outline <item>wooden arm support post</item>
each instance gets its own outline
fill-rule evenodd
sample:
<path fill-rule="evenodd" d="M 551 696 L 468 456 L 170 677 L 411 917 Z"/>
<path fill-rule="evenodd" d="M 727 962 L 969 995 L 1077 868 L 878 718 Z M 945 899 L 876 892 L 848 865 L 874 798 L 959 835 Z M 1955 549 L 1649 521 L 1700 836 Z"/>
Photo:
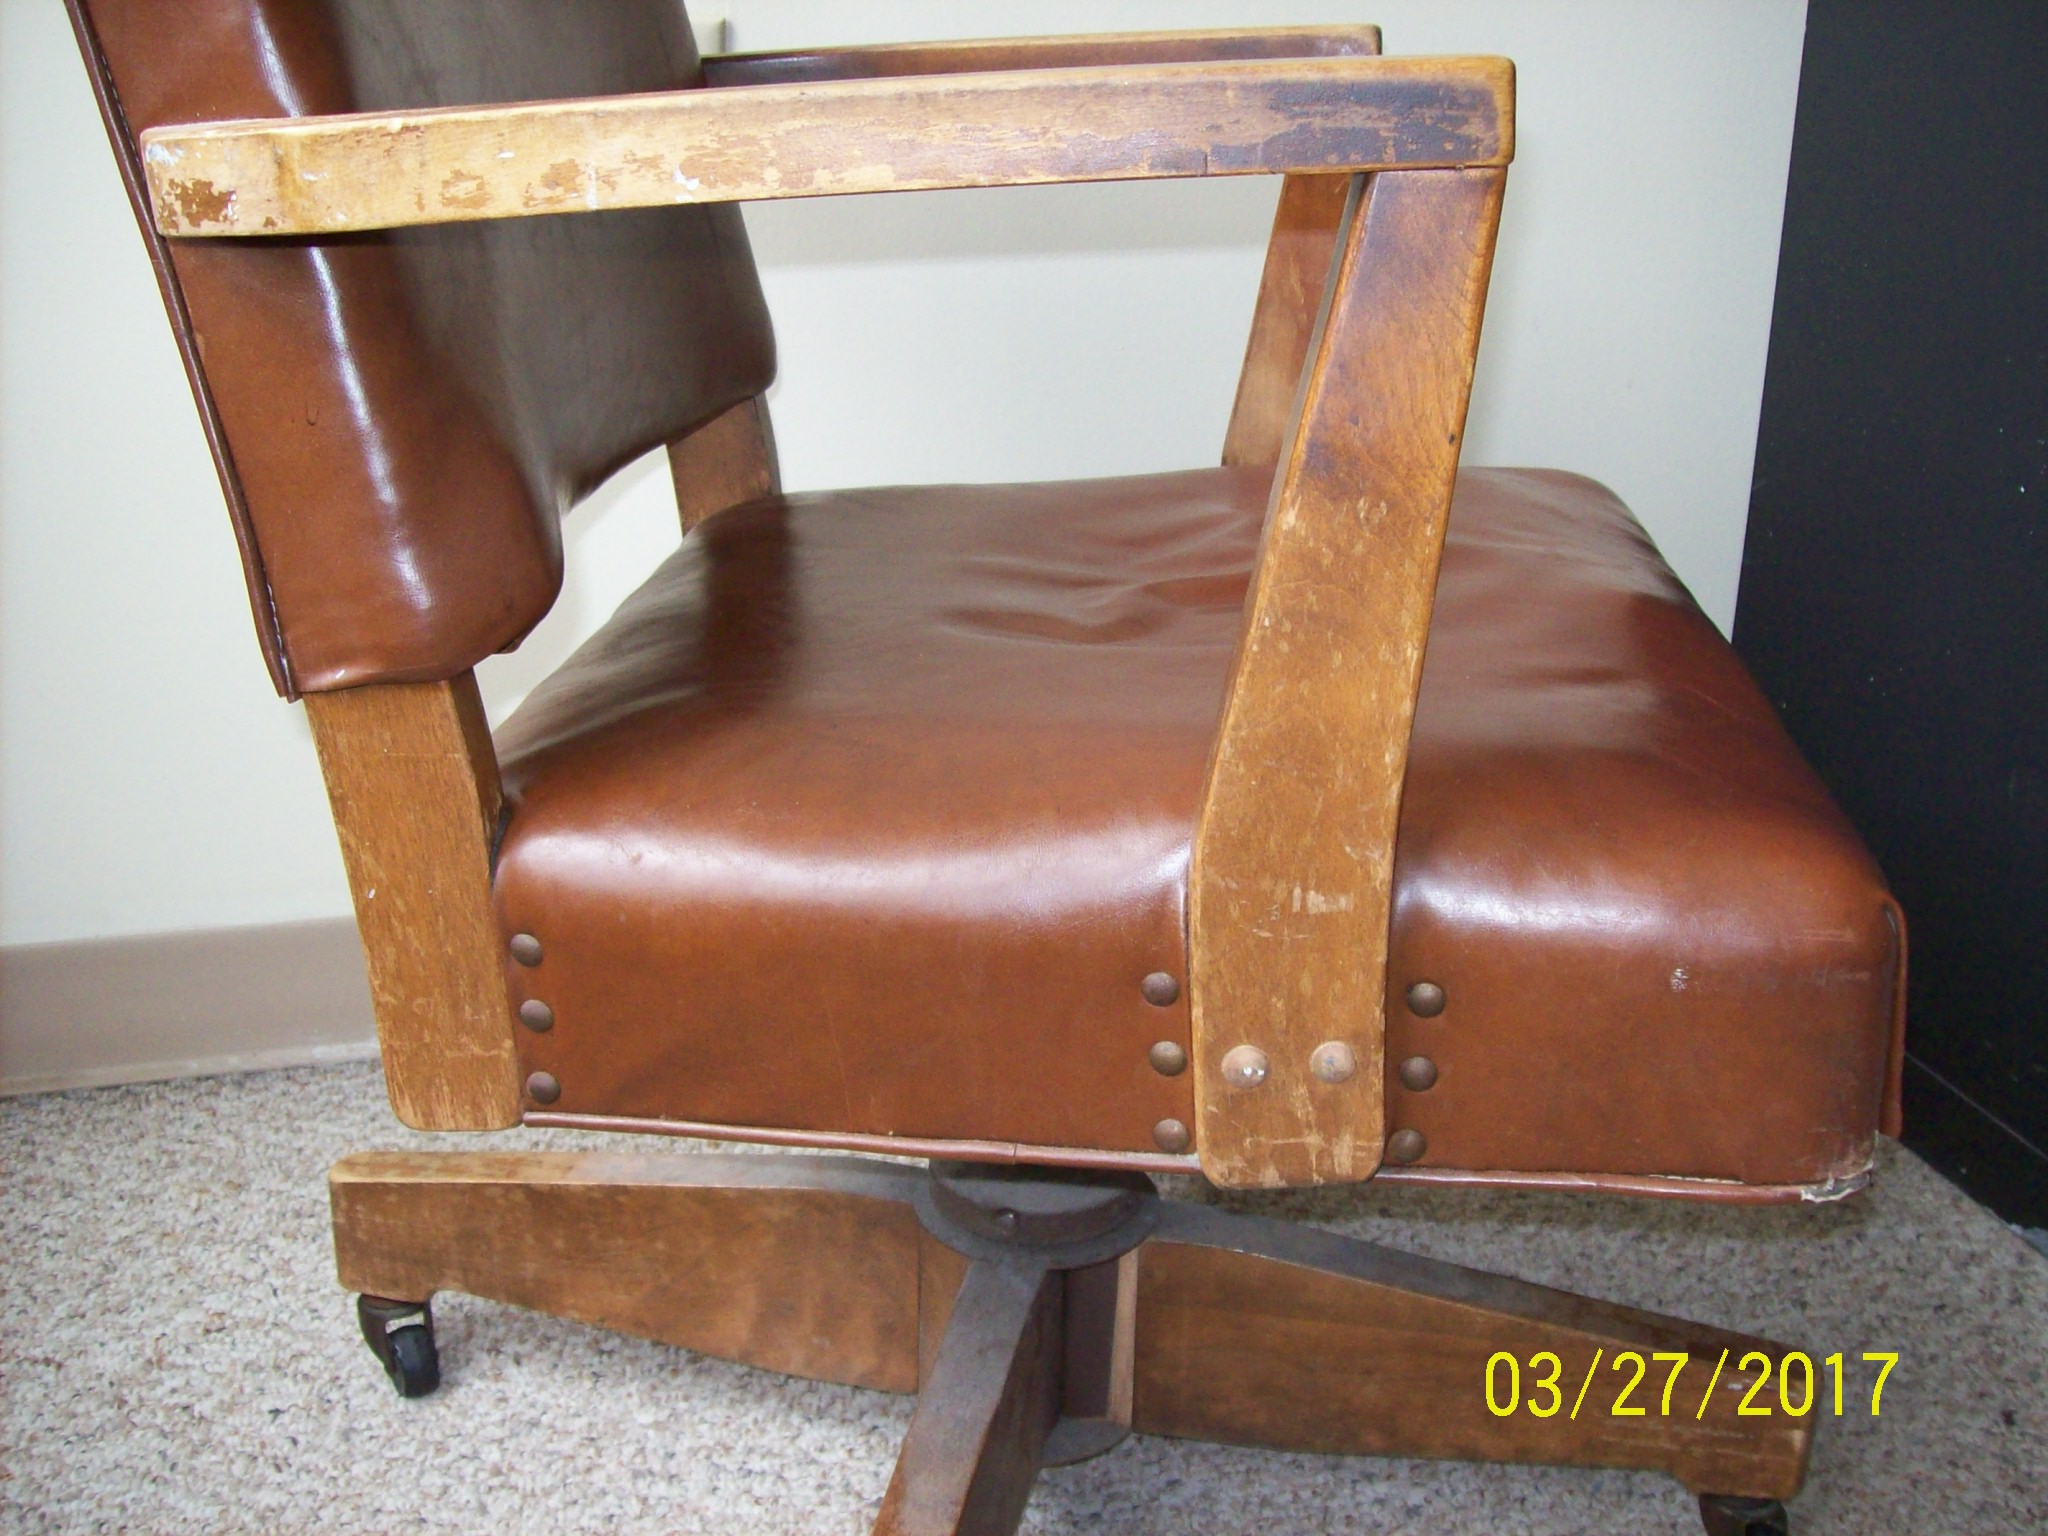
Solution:
<path fill-rule="evenodd" d="M 490 859 L 501 804 L 496 760 L 473 673 L 445 682 L 383 684 L 307 695 L 305 702 L 346 866 L 367 964 L 388 1093 L 399 1119 L 421 1130 L 483 1130 L 517 1125 L 521 1114 L 512 1010 L 490 890 Z"/>
<path fill-rule="evenodd" d="M 1293 1185 L 1365 1179 L 1379 1166 L 1384 1139 L 1384 1015 L 1394 842 L 1412 723 L 1504 186 L 1504 171 L 1488 168 L 1356 177 L 1340 221 L 1336 253 L 1278 472 L 1195 838 L 1188 907 L 1198 1145 L 1205 1174 L 1224 1186 Z M 1244 454 L 1257 460 L 1269 407 L 1240 394 Z M 1269 401 L 1292 343 L 1282 333 L 1273 343 L 1282 360 L 1247 382 Z M 1328 188 L 1302 187 L 1306 221 Z"/>
<path fill-rule="evenodd" d="M 1352 177 L 1342 174 L 1293 174 L 1285 178 L 1276 209 L 1238 389 L 1225 438 L 1223 464 L 1276 466 L 1292 434 L 1304 368 L 1331 274 L 1336 241 L 1349 199 Z"/>

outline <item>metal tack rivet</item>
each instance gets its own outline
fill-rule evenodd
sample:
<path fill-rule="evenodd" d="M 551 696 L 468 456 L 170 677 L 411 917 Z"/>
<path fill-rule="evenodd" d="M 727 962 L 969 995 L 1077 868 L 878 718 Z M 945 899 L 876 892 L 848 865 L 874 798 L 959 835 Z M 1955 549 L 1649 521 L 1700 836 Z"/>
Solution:
<path fill-rule="evenodd" d="M 1181 988 L 1178 980 L 1166 972 L 1155 972 L 1147 975 L 1141 983 L 1141 992 L 1146 1001 L 1156 1006 L 1168 1006 L 1179 1000 Z"/>
<path fill-rule="evenodd" d="M 1153 1044 L 1148 1051 L 1148 1060 L 1155 1071 L 1164 1076 L 1171 1077 L 1180 1075 L 1187 1067 L 1187 1052 L 1181 1045 L 1171 1040 L 1162 1040 Z"/>
<path fill-rule="evenodd" d="M 550 1029 L 554 1022 L 554 1015 L 550 1005 L 538 999 L 530 999 L 521 1003 L 518 1009 L 518 1016 L 522 1024 L 536 1032 L 544 1032 Z"/>
<path fill-rule="evenodd" d="M 1264 1051 L 1252 1045 L 1239 1045 L 1227 1052 L 1221 1062 L 1222 1074 L 1231 1087 L 1242 1089 L 1256 1088 L 1267 1079 L 1270 1069 L 1269 1059 Z"/>
<path fill-rule="evenodd" d="M 1337 1084 L 1350 1080 L 1357 1072 L 1357 1058 L 1354 1049 L 1347 1043 L 1340 1041 L 1328 1041 L 1317 1047 L 1312 1053 L 1310 1059 L 1311 1072 L 1318 1080 L 1327 1084 Z"/>
<path fill-rule="evenodd" d="M 530 968 L 538 966 L 542 959 L 542 947 L 537 937 L 528 933 L 517 933 L 509 940 L 508 949 L 513 959 L 522 966 Z"/>
<path fill-rule="evenodd" d="M 1446 1004 L 1446 994 L 1441 985 L 1423 980 L 1408 987 L 1406 996 L 1408 1007 L 1415 1016 L 1427 1018 L 1438 1016 L 1444 1011 Z"/>
<path fill-rule="evenodd" d="M 1438 1068 L 1429 1057 L 1417 1055 L 1406 1059 L 1399 1069 L 1401 1082 L 1407 1089 L 1417 1092 L 1428 1091 L 1438 1080 Z"/>
<path fill-rule="evenodd" d="M 526 1091 L 529 1097 L 539 1104 L 551 1104 L 560 1097 L 561 1085 L 553 1074 L 545 1072 L 535 1072 L 526 1079 Z"/>
<path fill-rule="evenodd" d="M 1410 1128 L 1397 1131 L 1388 1140 L 1386 1150 L 1389 1161 L 1401 1164 L 1410 1164 L 1420 1159 L 1427 1150 L 1426 1140 L 1420 1132 Z"/>
<path fill-rule="evenodd" d="M 1190 1135 L 1187 1126 L 1177 1119 L 1168 1118 L 1158 1121 L 1153 1132 L 1156 1144 L 1164 1151 L 1171 1153 L 1180 1153 L 1186 1150 L 1190 1142 Z"/>

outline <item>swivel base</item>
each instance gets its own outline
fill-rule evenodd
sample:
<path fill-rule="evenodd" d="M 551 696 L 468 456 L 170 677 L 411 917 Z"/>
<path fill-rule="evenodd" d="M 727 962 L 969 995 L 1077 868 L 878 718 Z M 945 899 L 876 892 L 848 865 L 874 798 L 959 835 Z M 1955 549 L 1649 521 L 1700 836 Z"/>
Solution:
<path fill-rule="evenodd" d="M 1040 1468 L 1104 1452 L 1135 1431 L 1283 1450 L 1656 1469 L 1696 1493 L 1709 1532 L 1784 1531 L 1782 1506 L 1804 1480 L 1813 1415 L 1787 1415 L 1757 1381 L 1775 1371 L 1782 1347 L 1270 1220 L 1159 1199 L 1142 1177 L 936 1163 L 930 1170 L 829 1156 L 371 1153 L 347 1158 L 330 1173 L 340 1278 L 392 1325 L 444 1289 L 460 1290 L 802 1376 L 920 1395 L 875 1530 L 892 1534 L 1014 1531 Z"/>

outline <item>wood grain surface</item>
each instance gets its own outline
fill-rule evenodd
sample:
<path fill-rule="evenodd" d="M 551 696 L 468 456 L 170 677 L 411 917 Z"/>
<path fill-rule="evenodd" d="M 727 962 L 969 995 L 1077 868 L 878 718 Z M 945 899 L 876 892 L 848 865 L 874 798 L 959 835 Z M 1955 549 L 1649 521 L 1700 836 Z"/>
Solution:
<path fill-rule="evenodd" d="M 155 220 L 165 235 L 288 235 L 703 202 L 1064 181 L 1502 164 L 1512 157 L 1512 67 L 1506 60 L 1337 56 L 855 79 L 480 107 L 156 127 L 141 137 Z"/>
<path fill-rule="evenodd" d="M 1384 1012 L 1394 841 L 1414 710 L 1506 173 L 1491 169 L 1411 172 L 1357 178 L 1344 219 L 1339 261 L 1313 342 L 1299 408 L 1276 480 L 1196 830 L 1190 879 L 1189 934 L 1198 1153 L 1206 1176 L 1224 1186 L 1282 1186 L 1365 1179 L 1380 1165 L 1384 1135 Z M 1347 1080 L 1326 1082 L 1311 1072 L 1311 1055 L 1326 1041 L 1350 1046 L 1357 1068 Z M 1269 1069 L 1251 1085 L 1223 1069 L 1227 1055 L 1260 1051 Z"/>
<path fill-rule="evenodd" d="M 1332 273 L 1336 241 L 1351 185 L 1347 174 L 1286 176 L 1278 202 L 1238 388 L 1224 444 L 1224 465 L 1277 465 L 1293 428 L 1308 351 Z"/>
<path fill-rule="evenodd" d="M 1138 1431 L 1294 1451 L 1636 1468 L 1667 1472 L 1693 1491 L 1789 1499 L 1805 1479 L 1814 1415 L 1785 1416 L 1771 1391 L 1758 1391 L 1769 1416 L 1738 1414 L 1759 1371 L 1739 1366 L 1745 1353 L 1760 1352 L 1775 1366 L 1786 1350 L 1780 1345 L 1413 1256 L 1281 1222 L 1179 1205 L 1139 1253 L 1134 1426 Z M 1499 1351 L 1517 1356 L 1520 1387 L 1515 1411 L 1500 1415 L 1488 1404 L 1487 1363 Z M 1685 1355 L 1666 1412 L 1662 1395 L 1673 1364 L 1649 1360 L 1658 1351 Z M 1635 1367 L 1615 1360 L 1629 1350 L 1645 1357 L 1643 1378 L 1623 1397 Z M 1536 1384 L 1554 1372 L 1531 1359 L 1547 1350 L 1557 1357 L 1555 1393 Z M 1494 1406 L 1510 1401 L 1506 1368 L 1497 1366 Z"/>
<path fill-rule="evenodd" d="M 873 1529 L 880 1536 L 1007 1536 L 1016 1529 L 1039 1468 L 1039 1454 L 1058 1414 L 1062 1339 L 1062 1277 L 1058 1272 L 974 1261 L 966 1271 Z"/>
<path fill-rule="evenodd" d="M 409 1126 L 424 1130 L 481 1130 L 517 1125 L 521 1111 L 512 1007 L 504 977 L 502 944 L 490 898 L 490 859 L 501 802 L 496 760 L 473 673 L 445 682 L 384 684 L 306 695 L 304 701 L 328 793 L 363 943 L 388 1093 L 395 1112 Z"/>
<path fill-rule="evenodd" d="M 1374 55 L 1380 51 L 1380 29 L 1370 24 L 1116 33 L 901 43 L 708 56 L 704 61 L 706 83 L 714 87 L 1050 68 L 1229 60 Z"/>
<path fill-rule="evenodd" d="M 352 1291 L 408 1301 L 455 1289 L 806 1378 L 908 1392 L 918 1388 L 920 1229 L 909 1198 L 920 1169 L 849 1158 L 581 1153 L 380 1153 L 349 1156 L 329 1173 L 340 1283 Z"/>
<path fill-rule="evenodd" d="M 778 458 L 766 400 L 758 395 L 731 408 L 668 445 L 668 454 L 682 528 L 686 532 L 715 513 L 759 497 L 778 493 L 781 488 Z"/>

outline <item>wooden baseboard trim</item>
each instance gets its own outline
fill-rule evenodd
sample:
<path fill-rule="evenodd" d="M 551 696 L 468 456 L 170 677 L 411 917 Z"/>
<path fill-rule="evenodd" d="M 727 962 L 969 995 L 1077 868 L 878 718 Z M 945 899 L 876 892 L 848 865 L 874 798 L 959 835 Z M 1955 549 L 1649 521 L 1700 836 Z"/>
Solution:
<path fill-rule="evenodd" d="M 0 1097 L 375 1058 L 375 1032 L 362 956 L 353 921 L 337 919 L 0 948 Z"/>

